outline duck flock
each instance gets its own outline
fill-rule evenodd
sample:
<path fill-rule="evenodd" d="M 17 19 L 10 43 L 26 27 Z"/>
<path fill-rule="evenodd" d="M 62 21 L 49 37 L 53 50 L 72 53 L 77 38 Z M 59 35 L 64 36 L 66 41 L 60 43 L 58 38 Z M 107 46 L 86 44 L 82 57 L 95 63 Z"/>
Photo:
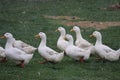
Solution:
<path fill-rule="evenodd" d="M 7 40 L 5 46 L 5 48 L 1 47 L 0 48 L 0 54 L 1 62 L 6 62 L 6 60 L 10 60 L 12 61 L 18 66 L 22 68 L 24 68 L 26 64 L 28 64 L 33 57 L 34 54 L 37 49 L 38 51 L 38 53 L 46 60 L 42 62 L 39 63 L 42 64 L 43 64 L 47 62 L 51 62 L 56 63 L 62 61 L 65 55 L 70 57 L 71 58 L 80 62 L 84 62 L 84 61 L 89 59 L 91 54 L 96 54 L 100 57 L 98 59 L 111 61 L 115 61 L 119 60 L 120 54 L 120 49 L 116 50 L 111 49 L 111 48 L 106 45 L 102 44 L 102 36 L 100 32 L 98 31 L 94 31 L 92 35 L 90 35 L 90 37 L 94 37 L 96 38 L 96 42 L 95 45 L 92 44 L 83 38 L 81 34 L 80 28 L 77 26 L 75 26 L 69 31 L 73 32 L 73 30 L 76 34 L 76 39 L 75 44 L 72 35 L 66 33 L 65 29 L 62 27 L 58 27 L 58 30 L 57 28 L 56 32 L 60 32 L 60 35 L 57 42 L 57 48 L 61 50 L 61 52 L 58 52 L 47 46 L 47 41 L 46 43 L 47 38 L 46 34 L 43 32 L 39 32 L 36 36 L 35 34 L 35 38 L 41 38 L 41 41 L 38 47 L 39 48 L 36 48 L 20 40 L 16 40 L 11 33 L 8 32 L 4 34 L 4 35 L 0 37 L 2 40 L 2 38 L 6 38 Z"/>

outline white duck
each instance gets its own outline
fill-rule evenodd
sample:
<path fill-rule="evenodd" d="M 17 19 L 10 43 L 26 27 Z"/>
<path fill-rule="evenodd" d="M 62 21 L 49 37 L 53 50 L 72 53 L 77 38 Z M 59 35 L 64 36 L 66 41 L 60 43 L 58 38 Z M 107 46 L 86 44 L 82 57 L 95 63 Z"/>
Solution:
<path fill-rule="evenodd" d="M 13 47 L 14 38 L 13 37 L 11 33 L 5 33 L 4 36 L 0 37 L 3 38 L 7 38 L 7 41 L 5 47 L 5 53 L 7 58 L 13 61 L 22 68 L 26 65 L 24 64 L 28 64 L 31 59 L 32 59 L 33 55 L 34 54 L 28 54 L 21 50 L 17 48 Z"/>
<path fill-rule="evenodd" d="M 66 33 L 65 29 L 62 27 L 58 27 L 58 30 L 57 28 L 56 32 L 59 31 L 60 33 L 60 37 L 59 37 L 57 42 L 57 46 L 61 51 L 65 51 L 66 47 L 67 47 L 68 43 L 64 38 L 66 34 Z"/>
<path fill-rule="evenodd" d="M 64 55 L 64 52 L 59 53 L 52 49 L 46 45 L 46 40 L 47 38 L 45 33 L 41 32 L 34 37 L 39 38 L 41 38 L 41 41 L 39 46 L 38 49 L 39 54 L 45 59 L 45 61 L 40 63 L 42 64 L 48 61 L 50 62 L 54 62 L 54 63 L 59 62 L 63 59 Z"/>
<path fill-rule="evenodd" d="M 72 58 L 76 60 L 80 60 L 78 61 L 83 62 L 83 60 L 85 60 L 89 59 L 90 55 L 90 49 L 87 50 L 83 49 L 82 49 L 78 47 L 73 44 L 73 37 L 71 35 L 67 34 L 65 38 L 66 39 L 68 40 L 69 44 L 66 49 L 65 52 L 66 50 L 66 55 L 67 55 Z"/>
<path fill-rule="evenodd" d="M 94 46 L 89 42 L 82 37 L 80 29 L 78 26 L 74 26 L 73 29 L 69 30 L 72 32 L 73 30 L 76 34 L 76 38 L 75 45 L 83 49 L 87 49 L 85 50 L 90 49 L 91 49 L 91 53 L 94 54 L 95 53 L 94 48 Z"/>
<path fill-rule="evenodd" d="M 0 58 L 2 58 L 1 62 L 6 62 L 6 60 L 5 49 L 4 48 L 0 46 Z"/>
<path fill-rule="evenodd" d="M 119 59 L 120 53 L 120 49 L 116 51 L 107 46 L 103 44 L 102 43 L 102 36 L 100 32 L 96 31 L 94 31 L 92 35 L 90 35 L 96 37 L 95 50 L 97 55 L 98 54 L 102 59 L 106 59 L 110 61 L 115 61 Z"/>
<path fill-rule="evenodd" d="M 31 54 L 35 52 L 35 50 L 36 50 L 38 49 L 34 47 L 28 44 L 27 44 L 24 42 L 20 40 L 17 40 L 13 37 L 14 42 L 13 43 L 13 47 L 17 48 L 24 51 L 25 52 L 29 54 Z M 11 34 L 13 36 L 11 33 L 8 34 Z"/>

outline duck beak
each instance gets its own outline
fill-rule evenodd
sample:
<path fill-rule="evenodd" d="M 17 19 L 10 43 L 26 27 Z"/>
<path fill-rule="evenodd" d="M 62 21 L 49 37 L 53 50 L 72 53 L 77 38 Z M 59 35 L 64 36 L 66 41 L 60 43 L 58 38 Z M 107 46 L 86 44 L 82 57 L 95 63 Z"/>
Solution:
<path fill-rule="evenodd" d="M 88 36 L 91 38 L 95 36 L 93 35 Z"/>
<path fill-rule="evenodd" d="M 0 37 L 2 39 L 6 38 L 6 35 L 5 37 L 4 35 Z"/>
<path fill-rule="evenodd" d="M 55 29 L 55 32 L 59 32 L 58 28 L 56 31 Z"/>
<path fill-rule="evenodd" d="M 64 40 L 67 40 L 66 36 L 65 38 L 64 36 Z"/>
<path fill-rule="evenodd" d="M 35 35 L 35 37 L 36 39 L 40 38 L 39 34 Z"/>
<path fill-rule="evenodd" d="M 72 30 L 71 28 L 70 32 L 74 32 L 73 28 Z"/>

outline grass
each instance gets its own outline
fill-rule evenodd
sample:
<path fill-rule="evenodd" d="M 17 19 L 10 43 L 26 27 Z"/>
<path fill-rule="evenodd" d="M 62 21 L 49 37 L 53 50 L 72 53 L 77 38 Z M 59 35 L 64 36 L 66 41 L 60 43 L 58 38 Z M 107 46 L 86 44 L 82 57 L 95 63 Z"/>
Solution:
<path fill-rule="evenodd" d="M 57 51 L 59 51 L 56 46 L 56 43 L 59 36 L 59 33 L 57 33 L 53 32 L 58 28 L 56 27 L 63 26 L 67 30 L 67 34 L 68 33 L 75 35 L 75 33 L 70 33 L 69 31 L 72 27 L 73 26 L 69 27 L 63 25 L 57 24 L 53 24 L 43 17 L 43 15 L 59 15 L 78 16 L 86 20 L 95 21 L 119 21 L 120 19 L 120 10 L 106 11 L 99 10 L 99 8 L 103 8 L 108 6 L 109 5 L 119 2 L 119 0 L 52 0 L 37 2 L 28 2 L 30 1 L 25 2 L 16 0 L 1 0 L 0 3 L 0 35 L 1 35 L 6 32 L 11 32 L 17 40 L 18 39 L 19 39 L 36 47 L 39 45 L 40 40 L 35 40 L 34 35 L 39 33 L 41 31 L 45 32 L 47 34 L 48 38 L 47 45 L 50 45 L 49 46 Z M 38 62 L 43 60 L 43 58 L 37 53 L 39 52 L 35 52 L 35 54 L 33 58 L 27 66 L 23 69 L 16 67 L 13 62 L 9 61 L 6 64 L 0 63 L 0 80 L 120 80 L 120 75 L 119 77 L 120 69 L 120 60 L 115 62 L 109 62 L 103 63 L 100 61 L 95 61 L 95 56 L 92 56 L 87 62 L 83 63 L 79 63 L 66 56 L 65 57 L 61 63 L 55 64 L 48 63 L 43 65 L 39 64 L 38 63 Z M 102 30 L 98 30 L 102 33 L 103 37 L 103 43 L 107 44 L 109 46 L 114 49 L 118 49 L 120 46 L 120 37 L 119 39 L 120 31 L 120 26 L 115 26 L 117 27 L 111 27 L 107 29 Z M 89 35 L 96 29 L 90 28 L 82 28 L 82 33 L 83 37 L 92 43 L 96 43 L 94 38 L 89 38 Z M 4 47 L 6 40 L 0 40 L 0 44 Z"/>

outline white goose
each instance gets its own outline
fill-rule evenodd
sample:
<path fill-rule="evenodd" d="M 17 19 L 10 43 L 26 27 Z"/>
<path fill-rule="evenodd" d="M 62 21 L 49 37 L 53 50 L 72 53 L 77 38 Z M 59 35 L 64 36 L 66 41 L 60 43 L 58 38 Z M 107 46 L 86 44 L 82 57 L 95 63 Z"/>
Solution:
<path fill-rule="evenodd" d="M 87 49 L 91 49 L 91 53 L 94 54 L 95 53 L 94 48 L 94 46 L 89 42 L 82 37 L 80 29 L 78 26 L 74 26 L 73 29 L 69 30 L 72 32 L 73 30 L 76 34 L 76 38 L 75 45 L 83 49 Z M 92 48 L 90 48 L 90 47 L 91 47 Z"/>
<path fill-rule="evenodd" d="M 28 64 L 31 59 L 32 59 L 33 55 L 34 54 L 28 54 L 21 50 L 17 48 L 13 47 L 14 38 L 13 37 L 11 33 L 5 33 L 4 36 L 0 37 L 3 38 L 7 38 L 7 41 L 5 47 L 5 53 L 7 58 L 13 61 L 22 68 L 26 65 L 24 64 Z"/>
<path fill-rule="evenodd" d="M 63 58 L 64 56 L 64 52 L 59 53 L 52 49 L 46 45 L 46 40 L 47 38 L 45 33 L 41 32 L 34 37 L 39 38 L 41 38 L 41 41 L 39 46 L 38 49 L 39 54 L 45 59 L 45 61 L 40 63 L 42 64 L 48 61 L 56 63 L 56 62 L 60 62 Z"/>
<path fill-rule="evenodd" d="M 61 51 L 65 51 L 66 47 L 67 47 L 68 43 L 64 38 L 66 34 L 66 32 L 64 28 L 62 27 L 57 27 L 59 28 L 55 31 L 59 31 L 60 33 L 60 37 L 59 37 L 57 42 L 57 46 Z"/>
<path fill-rule="evenodd" d="M 110 61 L 115 61 L 119 59 L 120 53 L 120 49 L 116 51 L 107 46 L 103 44 L 102 43 L 102 36 L 100 32 L 96 31 L 94 31 L 92 35 L 90 35 L 96 37 L 95 50 L 97 55 L 98 54 L 102 59 L 106 59 Z"/>
<path fill-rule="evenodd" d="M 1 59 L 2 57 L 1 62 L 6 62 L 6 60 L 5 49 L 4 48 L 0 46 L 0 57 Z"/>
<path fill-rule="evenodd" d="M 66 50 L 66 55 L 67 55 L 72 58 L 76 60 L 80 60 L 80 62 L 84 62 L 82 61 L 85 60 L 89 59 L 90 55 L 90 49 L 87 50 L 83 49 L 82 49 L 78 47 L 73 44 L 73 37 L 71 35 L 67 34 L 65 38 L 68 40 L 69 44 L 66 49 L 65 52 Z"/>

